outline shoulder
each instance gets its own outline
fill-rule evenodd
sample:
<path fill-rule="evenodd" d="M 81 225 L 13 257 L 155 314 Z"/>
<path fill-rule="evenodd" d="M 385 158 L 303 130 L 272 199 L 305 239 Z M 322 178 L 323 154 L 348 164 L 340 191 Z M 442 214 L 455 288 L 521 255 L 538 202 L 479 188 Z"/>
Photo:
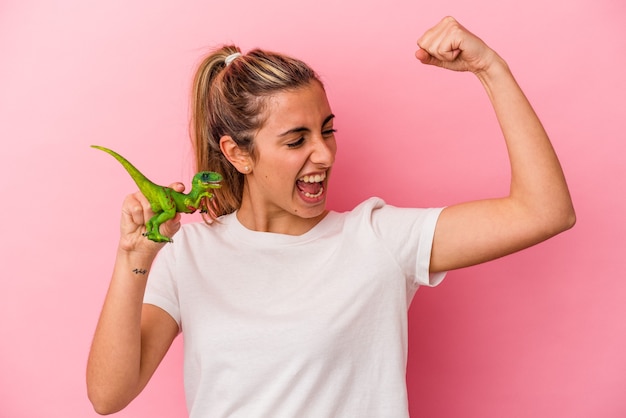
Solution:
<path fill-rule="evenodd" d="M 388 204 L 382 199 L 378 197 L 371 197 L 358 205 L 351 211 L 346 214 L 347 219 L 360 220 L 375 225 L 379 223 L 403 224 L 428 221 L 432 222 L 437 220 L 442 208 L 414 208 L 400 207 Z"/>
<path fill-rule="evenodd" d="M 365 217 L 369 216 L 373 212 L 387 206 L 384 200 L 378 197 L 371 197 L 360 203 L 351 210 L 345 213 L 346 218 L 358 218 Z"/>

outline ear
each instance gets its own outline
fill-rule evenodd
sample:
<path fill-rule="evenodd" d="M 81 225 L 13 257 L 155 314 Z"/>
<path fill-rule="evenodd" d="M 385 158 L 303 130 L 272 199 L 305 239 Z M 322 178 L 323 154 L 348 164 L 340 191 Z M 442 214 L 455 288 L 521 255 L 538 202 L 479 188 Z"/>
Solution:
<path fill-rule="evenodd" d="M 222 152 L 232 165 L 240 172 L 247 175 L 251 170 L 252 165 L 252 161 L 248 152 L 241 149 L 229 134 L 220 138 L 220 148 Z"/>

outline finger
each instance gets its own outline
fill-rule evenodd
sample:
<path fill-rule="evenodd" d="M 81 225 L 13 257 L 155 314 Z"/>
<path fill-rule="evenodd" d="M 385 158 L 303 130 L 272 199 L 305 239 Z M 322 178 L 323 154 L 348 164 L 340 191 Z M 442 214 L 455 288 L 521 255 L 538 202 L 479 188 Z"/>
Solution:
<path fill-rule="evenodd" d="M 155 214 L 152 211 L 150 203 L 141 192 L 138 191 L 126 197 L 123 204 L 122 213 L 122 227 L 124 231 L 131 233 L 143 228 L 148 220 Z"/>
<path fill-rule="evenodd" d="M 144 210 L 143 206 L 140 202 L 135 195 L 128 195 L 124 201 L 122 208 L 122 222 L 127 224 L 142 225 L 144 224 Z"/>
<path fill-rule="evenodd" d="M 177 182 L 170 184 L 170 188 L 178 192 L 182 192 L 185 190 L 185 186 L 183 183 L 179 182 Z"/>
<path fill-rule="evenodd" d="M 140 220 L 141 224 L 145 224 L 147 220 L 149 220 L 154 214 L 152 211 L 151 203 L 148 200 L 141 192 L 137 192 L 132 196 L 134 196 L 140 207 L 141 214 L 137 213 L 137 220 Z"/>
<path fill-rule="evenodd" d="M 427 31 L 418 41 L 418 46 L 440 62 L 453 62 L 461 52 L 462 28 L 458 22 L 453 17 L 446 17 L 432 28 Z M 431 59 L 425 63 L 434 64 L 433 60 Z"/>
<path fill-rule="evenodd" d="M 418 46 L 423 49 L 427 51 L 432 55 L 437 50 L 438 46 L 441 42 L 449 25 L 448 18 L 444 18 L 434 26 L 425 31 L 423 35 L 418 39 Z"/>

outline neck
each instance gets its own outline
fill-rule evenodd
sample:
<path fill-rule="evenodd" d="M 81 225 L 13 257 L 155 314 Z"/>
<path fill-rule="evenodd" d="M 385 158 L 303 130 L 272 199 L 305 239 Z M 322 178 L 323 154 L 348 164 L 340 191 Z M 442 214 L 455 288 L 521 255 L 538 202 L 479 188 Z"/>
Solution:
<path fill-rule="evenodd" d="M 280 210 L 274 212 L 270 212 L 257 208 L 256 210 L 250 203 L 242 202 L 242 205 L 237 212 L 237 218 L 242 225 L 250 230 L 261 232 L 266 232 L 296 236 L 305 234 L 315 226 L 327 215 L 328 211 L 324 210 L 320 215 L 310 218 L 305 218 Z"/>

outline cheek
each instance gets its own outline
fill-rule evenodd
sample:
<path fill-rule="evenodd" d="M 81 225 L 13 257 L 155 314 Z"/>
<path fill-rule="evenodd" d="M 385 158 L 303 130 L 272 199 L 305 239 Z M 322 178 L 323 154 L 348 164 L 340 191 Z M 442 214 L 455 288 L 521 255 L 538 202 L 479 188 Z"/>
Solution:
<path fill-rule="evenodd" d="M 283 186 L 287 185 L 290 186 L 295 184 L 295 179 L 301 167 L 293 161 L 286 159 L 276 159 L 271 161 L 266 160 L 262 166 L 256 172 L 269 187 L 278 186 Z"/>
<path fill-rule="evenodd" d="M 327 148 L 328 149 L 331 154 L 332 152 L 332 154 L 334 158 L 337 151 L 337 142 L 335 137 L 333 134 L 333 136 L 327 139 L 325 143 Z"/>
<path fill-rule="evenodd" d="M 338 149 L 337 144 L 335 139 L 333 139 L 331 145 L 329 145 L 329 149 L 330 148 L 334 158 L 336 157 L 337 149 Z"/>

